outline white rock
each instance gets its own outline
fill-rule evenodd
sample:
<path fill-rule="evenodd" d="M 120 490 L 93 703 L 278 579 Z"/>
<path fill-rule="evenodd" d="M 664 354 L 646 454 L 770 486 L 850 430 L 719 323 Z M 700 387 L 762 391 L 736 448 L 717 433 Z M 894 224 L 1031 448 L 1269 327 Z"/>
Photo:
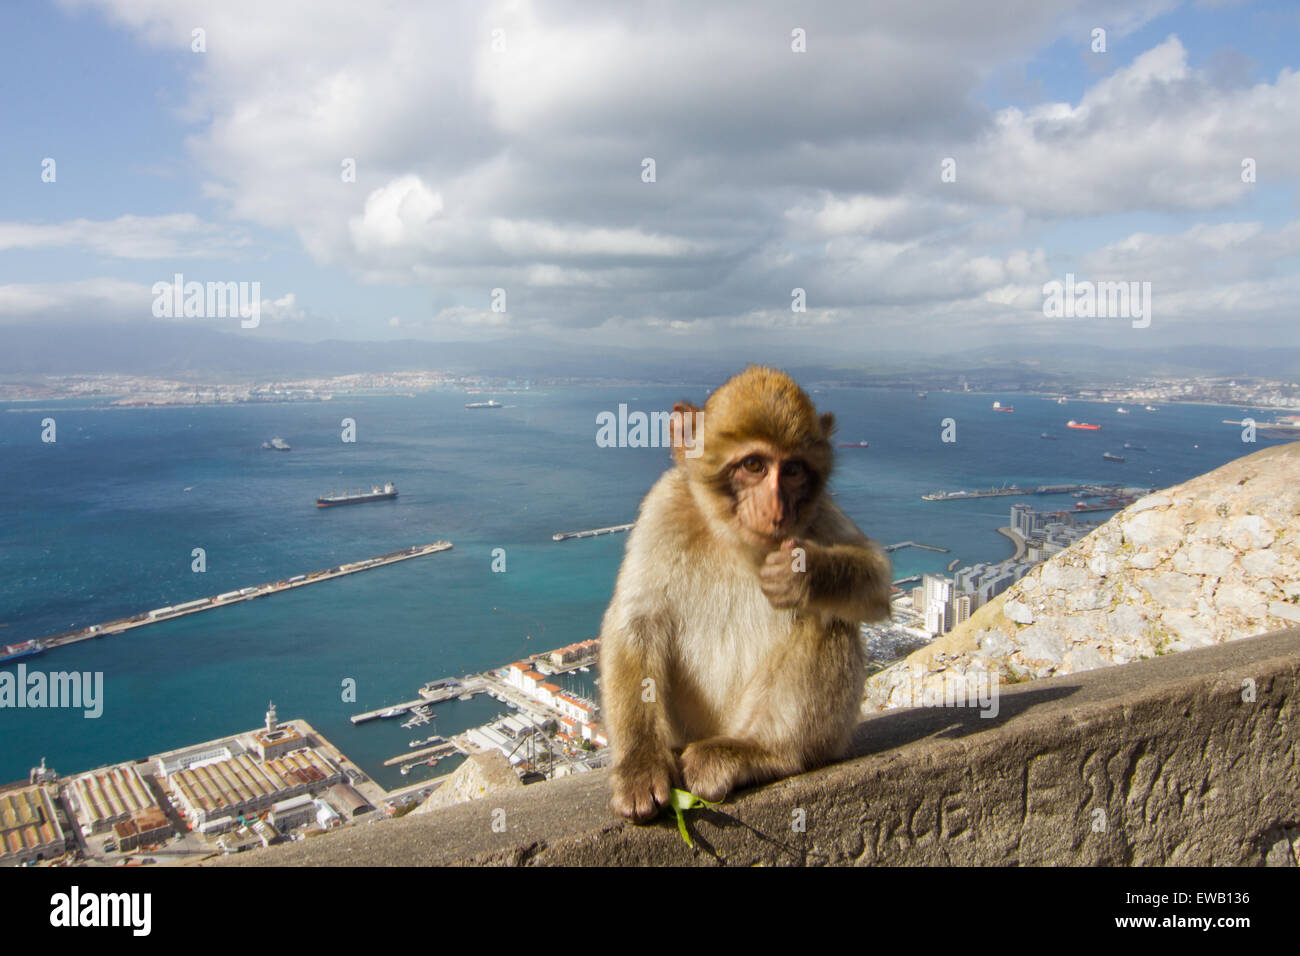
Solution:
<path fill-rule="evenodd" d="M 1241 557 L 1238 562 L 1246 572 L 1255 577 L 1272 577 L 1276 574 L 1279 562 L 1277 554 L 1270 550 L 1260 550 L 1251 552 Z"/>
<path fill-rule="evenodd" d="M 1190 609 L 1199 590 L 1200 580 L 1189 575 L 1171 572 L 1142 579 L 1140 584 L 1157 604 L 1171 608 Z"/>
<path fill-rule="evenodd" d="M 1222 586 L 1216 591 L 1214 599 L 1215 606 L 1220 612 L 1228 610 L 1237 610 L 1251 618 L 1262 618 L 1266 612 L 1266 602 L 1256 589 L 1237 585 Z"/>
<path fill-rule="evenodd" d="M 1017 635 L 1021 655 L 1025 660 L 1046 661 L 1056 664 L 1062 661 L 1066 649 L 1064 639 L 1057 630 L 1040 625 L 1036 625 L 1025 629 Z"/>
<path fill-rule="evenodd" d="M 1171 562 L 1176 571 L 1220 577 L 1231 564 L 1236 556 L 1229 548 L 1212 544 L 1197 542 L 1176 552 Z"/>
<path fill-rule="evenodd" d="M 1176 544 L 1182 539 L 1179 516 L 1172 512 L 1146 511 L 1123 523 L 1123 530 L 1126 541 L 1141 550 L 1156 550 Z"/>
<path fill-rule="evenodd" d="M 1004 605 L 1004 616 L 1015 623 L 1027 625 L 1032 624 L 1034 620 L 1034 615 L 1030 608 L 1025 604 L 1019 601 L 1007 601 Z"/>
<path fill-rule="evenodd" d="M 1224 535 L 1232 545 L 1242 551 L 1266 548 L 1273 543 L 1276 536 L 1259 515 L 1244 515 L 1231 522 L 1225 530 Z"/>
<path fill-rule="evenodd" d="M 1273 601 L 1268 604 L 1268 612 L 1269 616 L 1279 618 L 1300 624 L 1300 606 L 1295 605 L 1284 602 Z"/>
<path fill-rule="evenodd" d="M 1070 650 L 1066 655 L 1064 660 L 1065 668 L 1070 672 L 1080 672 L 1107 666 L 1110 662 L 1103 657 L 1097 648 L 1087 645 L 1079 645 Z"/>
<path fill-rule="evenodd" d="M 1133 515 L 1152 508 L 1165 507 L 1171 504 L 1172 500 L 1167 495 L 1161 494 L 1153 494 L 1140 499 L 1131 505 L 1126 510 L 1126 514 Z"/>

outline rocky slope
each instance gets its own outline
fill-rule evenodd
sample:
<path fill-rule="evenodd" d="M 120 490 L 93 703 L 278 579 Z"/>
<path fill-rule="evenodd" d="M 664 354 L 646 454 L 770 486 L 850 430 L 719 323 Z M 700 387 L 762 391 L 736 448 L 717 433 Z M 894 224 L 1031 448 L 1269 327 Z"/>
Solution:
<path fill-rule="evenodd" d="M 1050 559 L 950 633 L 872 677 L 868 682 L 864 711 L 909 705 L 919 694 L 931 694 L 945 682 L 995 671 L 1003 682 L 1073 673 L 1223 642 L 1300 624 L 1300 442 L 1265 448 L 1194 479 L 1139 500 L 1071 548 Z"/>

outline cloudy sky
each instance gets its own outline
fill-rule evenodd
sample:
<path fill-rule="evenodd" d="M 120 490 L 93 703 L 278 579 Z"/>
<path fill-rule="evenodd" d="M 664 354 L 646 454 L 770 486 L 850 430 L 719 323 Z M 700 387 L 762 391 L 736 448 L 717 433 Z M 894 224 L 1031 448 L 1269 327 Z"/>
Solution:
<path fill-rule="evenodd" d="M 1300 344 L 1300 10 L 1294 3 L 1020 0 L 997 4 L 946 2 L 505 2 L 402 0 L 25 0 L 0 6 L 5 47 L 0 104 L 0 322 L 150 321 L 156 281 L 260 282 L 262 325 L 245 331 L 231 318 L 186 319 L 243 334 L 313 339 L 504 339 L 539 335 L 590 346 L 833 344 L 850 356 L 882 348 L 951 350 L 1028 341 L 1162 348 L 1178 344 Z M 1045 318 L 1043 285 L 1070 273 L 1080 280 L 1151 282 L 1152 322 L 1142 329 L 1121 318 Z"/>

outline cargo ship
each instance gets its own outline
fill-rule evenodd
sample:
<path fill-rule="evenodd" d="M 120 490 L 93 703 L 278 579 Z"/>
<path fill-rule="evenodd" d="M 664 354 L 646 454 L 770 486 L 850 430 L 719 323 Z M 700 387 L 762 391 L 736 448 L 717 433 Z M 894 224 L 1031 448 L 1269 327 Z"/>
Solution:
<path fill-rule="evenodd" d="M 1074 420 L 1067 421 L 1067 428 L 1090 430 L 1101 430 L 1101 425 L 1078 422 Z"/>
<path fill-rule="evenodd" d="M 1126 449 L 1135 450 L 1141 450 L 1145 451 L 1147 449 L 1145 447 L 1131 442 L 1125 442 L 1123 447 Z"/>
<path fill-rule="evenodd" d="M 45 648 L 39 641 L 29 640 L 19 643 L 5 646 L 0 651 L 0 664 L 10 663 L 38 655 L 44 652 Z"/>
<path fill-rule="evenodd" d="M 467 409 L 503 408 L 504 405 L 494 400 L 490 400 L 486 402 L 481 402 L 467 403 L 463 406 Z"/>
<path fill-rule="evenodd" d="M 317 507 L 321 508 L 333 506 L 383 500 L 395 499 L 398 494 L 396 487 L 390 481 L 381 486 L 372 486 L 368 492 L 361 488 L 356 491 L 346 491 L 341 494 L 331 491 L 329 495 L 321 496 L 317 498 Z"/>
<path fill-rule="evenodd" d="M 868 448 L 870 443 L 864 440 L 854 443 L 839 443 L 838 447 L 843 448 Z"/>
<path fill-rule="evenodd" d="M 1014 412 L 1014 407 L 1009 405 L 1004 406 L 998 401 L 994 401 L 991 406 L 993 410 L 1001 412 Z"/>
<path fill-rule="evenodd" d="M 976 491 L 967 491 L 963 490 L 951 492 L 938 492 L 922 495 L 922 500 L 935 501 L 1021 495 L 1033 493 L 1016 485 L 1012 485 Z"/>
<path fill-rule="evenodd" d="M 1108 461 L 1124 463 L 1126 459 L 1124 457 L 1116 455 L 1108 451 L 1103 453 L 1103 458 Z"/>
<path fill-rule="evenodd" d="M 1056 436 L 1044 432 L 1040 434 L 1040 439 L 1052 440 L 1056 440 Z"/>

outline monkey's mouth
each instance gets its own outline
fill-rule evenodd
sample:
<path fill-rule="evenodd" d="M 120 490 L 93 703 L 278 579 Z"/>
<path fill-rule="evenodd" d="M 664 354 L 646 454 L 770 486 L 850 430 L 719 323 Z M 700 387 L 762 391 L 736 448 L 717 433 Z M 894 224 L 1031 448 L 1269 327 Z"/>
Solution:
<path fill-rule="evenodd" d="M 778 547 L 785 539 L 792 536 L 792 530 L 787 524 L 778 529 L 769 532 L 759 531 L 754 529 L 742 521 L 739 525 L 743 538 L 751 543 L 761 546 L 772 548 Z"/>

